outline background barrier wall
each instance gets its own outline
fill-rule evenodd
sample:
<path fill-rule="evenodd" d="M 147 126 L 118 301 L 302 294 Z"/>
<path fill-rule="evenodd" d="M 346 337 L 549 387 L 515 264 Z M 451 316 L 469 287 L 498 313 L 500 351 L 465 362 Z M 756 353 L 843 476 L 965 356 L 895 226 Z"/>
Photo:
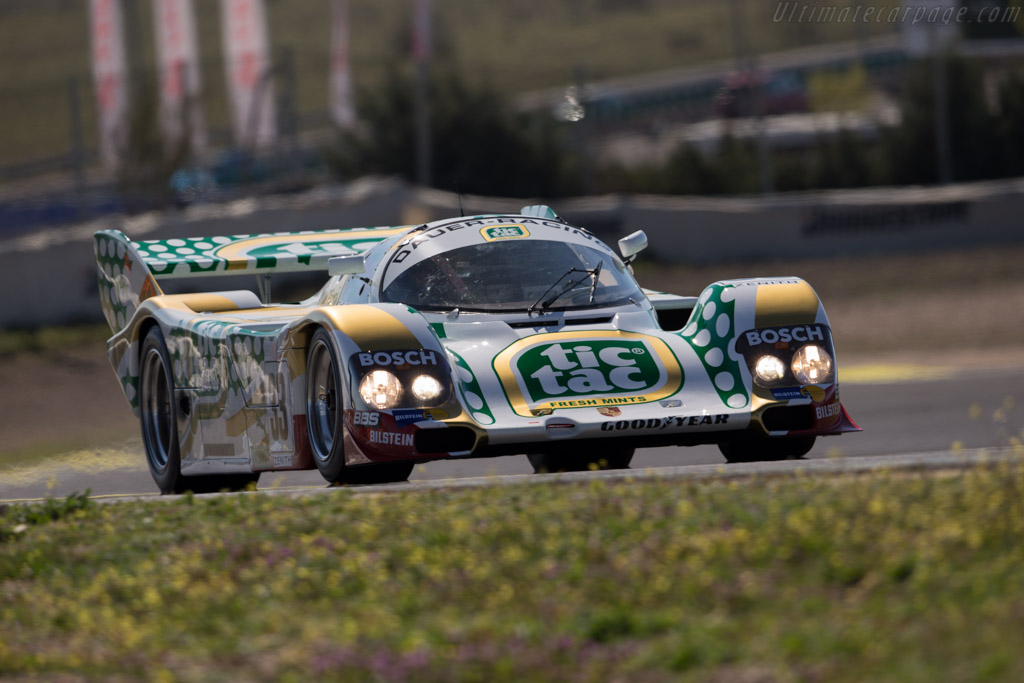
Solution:
<path fill-rule="evenodd" d="M 826 258 L 881 252 L 950 249 L 1024 241 L 1024 179 L 924 188 L 891 188 L 838 191 L 756 198 L 710 198 L 625 195 L 581 198 L 549 202 L 567 221 L 586 227 L 610 243 L 640 228 L 647 232 L 651 246 L 644 256 L 664 262 L 699 264 L 726 261 L 766 261 L 796 258 Z M 459 198 L 449 193 L 415 188 L 393 179 L 366 179 L 344 186 L 324 187 L 302 195 L 239 200 L 224 204 L 195 205 L 184 210 L 105 219 L 31 234 L 0 243 L 0 324 L 7 328 L 101 320 L 92 247 L 92 232 L 103 229 L 119 229 L 135 240 L 412 224 L 459 215 Z M 522 205 L 538 201 L 464 196 L 461 203 L 466 214 L 517 212 Z M 256 288 L 254 276 L 188 281 L 192 289 Z"/>

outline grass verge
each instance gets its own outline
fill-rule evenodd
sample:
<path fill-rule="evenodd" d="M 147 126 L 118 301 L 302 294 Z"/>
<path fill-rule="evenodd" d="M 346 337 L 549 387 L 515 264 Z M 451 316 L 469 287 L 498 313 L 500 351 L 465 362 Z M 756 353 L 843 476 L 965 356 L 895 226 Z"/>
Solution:
<path fill-rule="evenodd" d="M 70 348 L 86 345 L 102 347 L 111 335 L 109 327 L 104 324 L 81 324 L 83 325 L 53 326 L 34 329 L 0 330 L 0 359 L 16 356 L 20 353 L 51 354 L 60 354 Z"/>
<path fill-rule="evenodd" d="M 305 498 L 247 495 L 99 506 L 76 497 L 36 514 L 15 506 L 0 513 L 0 675 L 113 677 L 197 680 L 830 680 L 1019 680 L 1024 674 L 1018 651 L 1024 629 L 1024 467 L 1005 465 L 970 469 L 952 476 L 877 473 L 831 478 L 759 478 L 722 484 L 640 480 L 363 495 L 342 490 Z"/>

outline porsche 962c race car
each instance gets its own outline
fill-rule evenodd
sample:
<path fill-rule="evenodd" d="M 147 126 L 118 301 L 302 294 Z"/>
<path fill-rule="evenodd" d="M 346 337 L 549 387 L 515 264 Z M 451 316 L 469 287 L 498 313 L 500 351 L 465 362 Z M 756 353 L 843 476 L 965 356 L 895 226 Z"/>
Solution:
<path fill-rule="evenodd" d="M 548 207 L 534 206 L 519 214 L 461 217 L 413 226 L 133 242 L 118 230 L 97 232 L 95 242 L 102 308 L 114 335 L 108 342 L 109 358 L 141 427 L 149 468 L 162 493 L 244 487 L 263 471 L 317 469 L 328 482 L 348 484 L 405 480 L 416 462 L 525 453 L 537 472 L 628 467 L 636 447 L 715 443 L 729 461 L 791 458 L 807 454 L 817 437 L 858 430 L 839 401 L 834 350 L 828 320 L 814 289 L 796 276 L 736 280 L 713 283 L 696 298 L 643 290 L 627 265 L 648 242 L 641 230 L 619 241 L 618 254 L 586 230 L 564 222 Z M 326 270 L 330 277 L 316 295 L 300 303 L 271 303 L 246 290 L 166 295 L 158 283 L 166 279 L 308 271 L 311 277 Z"/>

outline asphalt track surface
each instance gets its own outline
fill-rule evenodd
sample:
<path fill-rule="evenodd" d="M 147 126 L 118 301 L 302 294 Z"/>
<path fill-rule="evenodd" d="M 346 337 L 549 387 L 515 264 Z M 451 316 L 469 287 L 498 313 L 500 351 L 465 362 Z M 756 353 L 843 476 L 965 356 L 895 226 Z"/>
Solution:
<path fill-rule="evenodd" d="M 825 460 L 842 470 L 844 459 L 852 466 L 865 462 L 864 457 L 900 455 L 886 462 L 920 464 L 932 459 L 937 462 L 963 454 L 976 458 L 979 449 L 990 449 L 993 454 L 1003 452 L 1024 437 L 1024 367 L 975 370 L 909 365 L 859 366 L 841 374 L 841 399 L 851 416 L 865 431 L 820 439 L 807 458 L 811 461 Z M 0 503 L 63 496 L 88 489 L 93 497 L 158 496 L 147 470 L 139 439 L 111 448 L 70 453 L 4 471 L 0 480 Z M 409 483 L 397 487 L 431 486 L 461 480 L 519 480 L 532 471 L 524 455 L 495 458 L 434 462 L 416 467 Z M 727 466 L 715 446 L 640 449 L 634 457 L 632 469 L 638 472 L 670 467 L 674 477 L 691 466 L 693 475 L 758 471 L 757 467 Z M 316 471 L 263 474 L 259 489 L 277 492 L 325 489 L 325 483 Z M 800 468 L 828 470 L 823 463 L 794 461 L 773 464 L 764 471 L 774 472 Z M 603 474 L 584 472 L 583 477 Z"/>

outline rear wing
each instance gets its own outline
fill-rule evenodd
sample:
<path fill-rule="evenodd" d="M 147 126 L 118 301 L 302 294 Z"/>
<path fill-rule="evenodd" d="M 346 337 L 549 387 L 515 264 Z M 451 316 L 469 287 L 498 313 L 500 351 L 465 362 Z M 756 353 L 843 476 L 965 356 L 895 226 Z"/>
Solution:
<path fill-rule="evenodd" d="M 409 230 L 412 226 L 402 226 L 301 232 L 134 241 L 118 230 L 104 230 L 94 234 L 101 304 L 106 320 L 114 332 L 123 329 L 144 299 L 163 294 L 156 280 L 163 279 L 311 271 L 327 271 L 329 258 L 363 253 L 381 241 Z"/>

